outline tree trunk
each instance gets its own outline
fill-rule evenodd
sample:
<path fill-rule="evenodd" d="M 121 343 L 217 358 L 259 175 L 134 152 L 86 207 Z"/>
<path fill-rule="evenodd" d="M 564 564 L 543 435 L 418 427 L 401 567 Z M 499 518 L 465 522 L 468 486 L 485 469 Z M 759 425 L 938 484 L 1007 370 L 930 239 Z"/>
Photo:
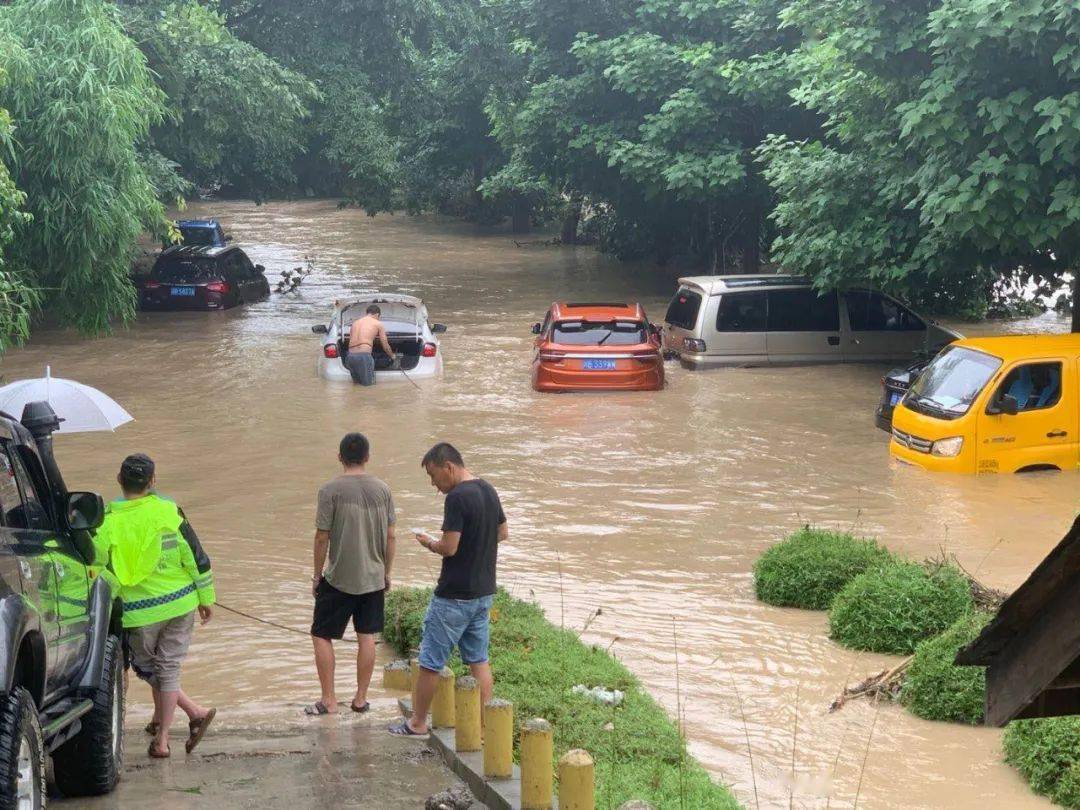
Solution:
<path fill-rule="evenodd" d="M 473 168 L 473 187 L 471 195 L 474 207 L 477 211 L 483 206 L 483 196 L 480 187 L 485 178 L 485 164 L 483 156 L 477 156 L 474 161 Z"/>
<path fill-rule="evenodd" d="M 531 212 L 531 207 L 528 201 L 525 197 L 516 194 L 513 199 L 512 212 L 512 229 L 513 233 L 518 234 L 528 233 L 531 226 L 530 218 Z"/>
<path fill-rule="evenodd" d="M 1071 331 L 1075 333 L 1080 333 L 1080 262 L 1078 262 L 1073 270 L 1072 293 L 1072 322 Z"/>
<path fill-rule="evenodd" d="M 745 274 L 758 274 L 761 269 L 760 233 L 761 227 L 760 215 L 757 211 L 751 210 L 746 213 L 747 219 L 744 226 L 742 236 L 742 263 L 741 272 Z"/>
<path fill-rule="evenodd" d="M 574 191 L 571 195 L 567 213 L 563 221 L 560 238 L 562 244 L 577 244 L 577 239 L 578 229 L 582 213 L 583 201 L 583 197 L 580 192 Z"/>

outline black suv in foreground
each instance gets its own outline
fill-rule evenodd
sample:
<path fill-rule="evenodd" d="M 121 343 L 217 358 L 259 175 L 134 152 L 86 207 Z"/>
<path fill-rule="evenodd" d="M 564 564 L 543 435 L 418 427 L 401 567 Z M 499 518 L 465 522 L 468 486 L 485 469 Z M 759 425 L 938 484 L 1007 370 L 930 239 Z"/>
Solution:
<path fill-rule="evenodd" d="M 235 247 L 178 245 L 168 248 L 159 255 L 149 276 L 137 282 L 140 303 L 142 310 L 212 310 L 225 309 L 266 299 L 270 294 L 270 287 L 261 265 L 253 265 L 242 249 Z"/>
<path fill-rule="evenodd" d="M 28 403 L 20 421 L 0 411 L 0 808 L 42 808 L 47 801 L 46 758 L 51 756 L 56 787 L 67 796 L 108 793 L 117 783 L 123 757 L 124 680 L 121 641 L 121 606 L 106 577 L 95 576 L 92 533 L 102 522 L 105 507 L 100 496 L 90 492 L 68 492 L 52 455 L 52 434 L 60 422 L 47 402 Z"/>

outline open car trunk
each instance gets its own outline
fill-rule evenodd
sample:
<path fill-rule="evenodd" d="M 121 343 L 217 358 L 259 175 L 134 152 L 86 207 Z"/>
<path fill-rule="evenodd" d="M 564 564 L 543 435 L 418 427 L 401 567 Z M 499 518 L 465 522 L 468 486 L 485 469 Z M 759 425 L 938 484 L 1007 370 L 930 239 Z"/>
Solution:
<path fill-rule="evenodd" d="M 391 347 L 400 360 L 400 367 L 407 372 L 418 366 L 424 343 L 423 339 L 412 335 L 397 335 L 389 332 L 389 340 Z M 393 367 L 391 361 L 382 349 L 381 342 L 376 341 L 373 351 L 376 371 L 389 370 Z M 343 341 L 339 341 L 339 353 L 343 363 L 348 351 Z"/>

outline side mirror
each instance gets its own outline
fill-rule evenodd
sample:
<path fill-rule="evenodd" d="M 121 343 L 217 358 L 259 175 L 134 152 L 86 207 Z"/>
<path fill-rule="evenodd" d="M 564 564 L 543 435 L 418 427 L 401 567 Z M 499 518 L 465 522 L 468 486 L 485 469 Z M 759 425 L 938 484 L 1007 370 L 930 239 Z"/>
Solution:
<path fill-rule="evenodd" d="M 105 507 L 102 497 L 96 493 L 90 492 L 70 492 L 66 504 L 65 517 L 67 528 L 71 530 L 95 530 L 101 526 L 104 518 Z"/>
<path fill-rule="evenodd" d="M 430 328 L 433 334 L 441 334 L 447 332 L 447 325 L 439 323 L 433 323 Z"/>
<path fill-rule="evenodd" d="M 229 233 L 225 233 L 224 235 L 223 233 L 224 239 L 226 243 L 234 241 L 233 240 L 233 236 Z"/>
<path fill-rule="evenodd" d="M 329 330 L 327 325 L 323 324 L 318 324 L 311 327 L 311 331 L 316 334 L 328 334 Z"/>
<path fill-rule="evenodd" d="M 988 411 L 991 415 L 1007 415 L 1014 416 L 1018 414 L 1019 408 L 1018 402 L 1015 397 L 1007 394 L 999 398 L 997 401 Z"/>
<path fill-rule="evenodd" d="M 541 323 L 534 323 L 531 328 L 531 333 L 538 336 L 541 332 Z"/>

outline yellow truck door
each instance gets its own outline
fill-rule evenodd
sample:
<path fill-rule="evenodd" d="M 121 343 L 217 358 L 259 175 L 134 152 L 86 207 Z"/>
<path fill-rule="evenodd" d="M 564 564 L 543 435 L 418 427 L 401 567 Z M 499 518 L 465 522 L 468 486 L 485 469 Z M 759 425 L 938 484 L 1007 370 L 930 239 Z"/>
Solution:
<path fill-rule="evenodd" d="M 998 386 L 979 413 L 977 434 L 978 448 L 977 471 L 1009 473 L 1025 469 L 1057 468 L 1063 470 L 1074 470 L 1078 462 L 1078 399 L 1080 385 L 1076 359 L 1050 358 L 1018 362 L 1005 372 Z M 1016 401 L 1017 413 L 1007 413 L 1006 395 Z"/>

